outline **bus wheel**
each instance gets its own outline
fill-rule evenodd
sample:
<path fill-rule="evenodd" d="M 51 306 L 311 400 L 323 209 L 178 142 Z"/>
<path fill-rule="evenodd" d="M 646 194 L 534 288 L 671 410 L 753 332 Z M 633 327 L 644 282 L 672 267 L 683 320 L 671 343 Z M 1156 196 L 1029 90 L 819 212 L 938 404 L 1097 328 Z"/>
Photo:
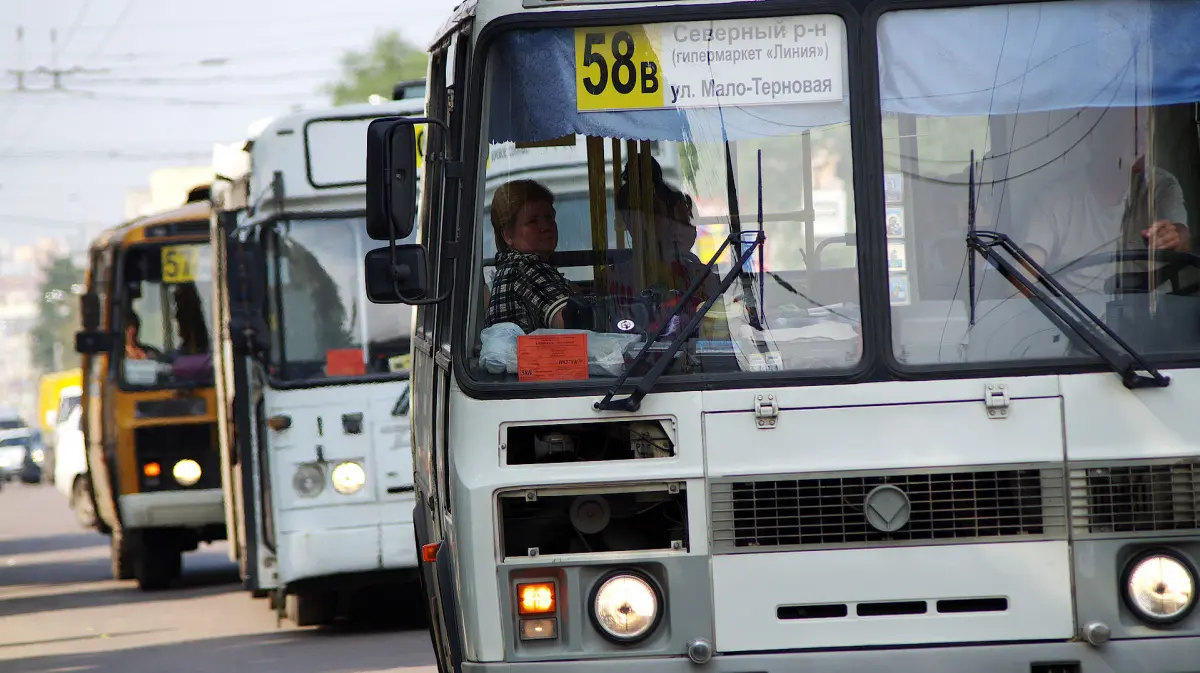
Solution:
<path fill-rule="evenodd" d="M 297 594 L 287 594 L 285 601 L 285 609 L 287 618 L 299 627 L 325 625 L 333 622 L 336 616 L 337 596 L 331 592 L 308 592 Z"/>
<path fill-rule="evenodd" d="M 129 539 L 119 532 L 113 531 L 110 535 L 112 575 L 115 580 L 129 580 L 135 577 L 134 551 Z"/>
<path fill-rule="evenodd" d="M 269 607 L 272 612 L 278 612 L 280 607 L 280 595 L 279 590 L 273 589 L 268 591 L 267 594 L 268 603 Z"/>
<path fill-rule="evenodd" d="M 81 475 L 75 478 L 72 489 L 72 507 L 78 522 L 85 528 L 91 529 L 96 525 L 95 512 L 89 487 L 85 476 Z"/>
<path fill-rule="evenodd" d="M 181 575 L 182 565 L 181 552 L 178 547 L 148 535 L 144 535 L 136 557 L 136 577 L 141 591 L 155 591 L 167 589 L 175 579 Z"/>

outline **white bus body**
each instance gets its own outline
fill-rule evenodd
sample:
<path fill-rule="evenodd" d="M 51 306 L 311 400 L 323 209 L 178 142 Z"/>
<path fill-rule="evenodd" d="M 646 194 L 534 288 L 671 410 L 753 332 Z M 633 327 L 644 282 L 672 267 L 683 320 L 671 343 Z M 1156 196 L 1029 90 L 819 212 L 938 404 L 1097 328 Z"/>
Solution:
<path fill-rule="evenodd" d="M 1200 671 L 1200 610 L 1194 610 L 1200 560 L 1200 428 L 1193 409 L 1200 392 L 1200 285 L 1194 282 L 1200 194 L 1200 49 L 1186 35 L 1200 27 L 1200 11 L 1186 2 L 945 3 L 578 0 L 467 0 L 432 44 L 427 114 L 448 128 L 430 132 L 419 226 L 430 272 L 423 284 L 393 273 L 397 297 L 409 286 L 423 301 L 414 317 L 412 421 L 417 533 L 441 672 L 934 671 L 1032 672 Z M 532 176 L 552 190 L 556 204 L 591 193 L 589 207 L 559 210 L 554 254 L 526 243 L 525 265 L 548 260 L 587 292 L 602 292 L 586 269 L 622 248 L 600 233 L 614 222 L 610 196 L 630 155 L 663 157 L 653 142 L 678 147 L 679 168 L 657 196 L 678 188 L 701 206 L 691 224 L 766 241 L 737 267 L 727 250 L 716 270 L 734 281 L 715 296 L 721 330 L 701 322 L 655 381 L 637 346 L 603 362 L 615 334 L 564 334 L 548 328 L 558 296 L 510 293 L 494 304 L 492 196 L 501 182 Z M 521 345 L 489 344 L 517 361 L 505 371 L 484 367 L 486 308 L 522 307 Z M 1130 242 L 1104 259 L 1055 256 L 1110 213 Z M 1076 185 L 1116 192 L 1083 215 L 1054 205 Z M 1102 283 L 1071 290 L 1066 263 L 1115 266 Z M 567 252 L 585 253 L 584 272 L 566 268 Z M 368 150 L 403 164 L 382 141 Z M 1168 284 L 1164 261 L 1184 268 Z"/>
<path fill-rule="evenodd" d="M 272 121 L 245 147 L 243 159 L 226 147 L 218 151 L 232 174 L 214 190 L 219 209 L 213 235 L 224 240 L 217 282 L 236 286 L 222 288 L 222 344 L 217 357 L 228 526 L 238 534 L 230 553 L 240 562 L 247 589 L 271 596 L 275 605 L 300 625 L 329 622 L 353 593 L 368 588 L 413 586 L 417 562 L 411 520 L 413 495 L 407 410 L 409 317 L 367 303 L 362 282 L 365 132 L 369 122 L 377 117 L 421 114 L 424 100 L 407 100 L 288 114 Z M 263 352 L 256 357 L 234 344 L 229 327 L 236 305 L 238 264 L 241 274 L 260 274 Z M 239 262 L 241 251 L 250 246 L 261 252 L 253 262 Z M 248 173 L 236 175 L 239 162 Z"/>

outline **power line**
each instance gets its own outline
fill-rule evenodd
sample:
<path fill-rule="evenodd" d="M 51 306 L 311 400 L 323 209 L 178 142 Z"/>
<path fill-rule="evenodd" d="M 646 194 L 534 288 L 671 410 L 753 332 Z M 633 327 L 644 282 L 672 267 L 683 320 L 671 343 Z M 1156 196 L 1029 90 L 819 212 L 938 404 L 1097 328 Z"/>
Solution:
<path fill-rule="evenodd" d="M 67 34 L 62 45 L 58 49 L 59 53 L 66 50 L 69 46 L 77 32 L 81 24 L 83 19 L 86 15 L 90 6 L 91 0 L 83 0 L 82 6 L 76 15 L 72 23 L 68 29 Z"/>
<path fill-rule="evenodd" d="M 294 71 L 268 74 L 246 75 L 218 75 L 194 77 L 168 76 L 118 77 L 95 77 L 81 80 L 81 84 L 92 85 L 169 85 L 190 86 L 208 84 L 221 84 L 247 82 L 267 82 L 280 81 L 286 78 L 311 77 L 331 77 L 339 75 L 338 70 L 326 69 L 320 70 Z"/>

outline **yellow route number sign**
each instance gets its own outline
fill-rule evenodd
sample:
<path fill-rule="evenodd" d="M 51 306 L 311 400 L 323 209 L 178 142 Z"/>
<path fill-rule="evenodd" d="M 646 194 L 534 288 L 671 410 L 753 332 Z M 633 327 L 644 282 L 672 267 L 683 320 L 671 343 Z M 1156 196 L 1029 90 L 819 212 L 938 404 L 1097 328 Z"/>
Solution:
<path fill-rule="evenodd" d="M 162 265 L 162 279 L 164 284 L 177 284 L 195 281 L 198 266 L 199 246 L 193 245 L 177 245 L 175 246 L 164 246 L 161 251 Z"/>
<path fill-rule="evenodd" d="M 658 53 L 659 39 L 652 39 L 643 26 L 596 27 L 575 29 L 575 64 L 578 111 L 591 111 L 662 108 L 664 104 L 664 85 Z"/>

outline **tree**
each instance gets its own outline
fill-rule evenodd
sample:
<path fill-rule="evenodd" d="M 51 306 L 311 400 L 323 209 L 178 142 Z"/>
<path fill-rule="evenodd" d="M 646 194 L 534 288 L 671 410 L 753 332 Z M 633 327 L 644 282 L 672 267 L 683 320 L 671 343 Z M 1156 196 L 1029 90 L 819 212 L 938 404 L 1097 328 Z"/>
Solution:
<path fill-rule="evenodd" d="M 81 361 L 74 349 L 74 335 L 80 324 L 78 297 L 84 281 L 84 272 L 74 265 L 69 256 L 53 259 L 44 270 L 45 277 L 41 287 L 41 302 L 38 318 L 30 335 L 34 367 L 43 372 L 49 372 L 78 367 Z"/>
<path fill-rule="evenodd" d="M 331 96 L 334 105 L 367 102 L 372 95 L 378 95 L 390 100 L 392 96 L 394 85 L 402 81 L 422 78 L 426 75 L 428 56 L 422 49 L 404 39 L 396 30 L 377 35 L 368 51 L 351 50 L 341 57 L 342 81 L 326 86 L 324 92 Z"/>

